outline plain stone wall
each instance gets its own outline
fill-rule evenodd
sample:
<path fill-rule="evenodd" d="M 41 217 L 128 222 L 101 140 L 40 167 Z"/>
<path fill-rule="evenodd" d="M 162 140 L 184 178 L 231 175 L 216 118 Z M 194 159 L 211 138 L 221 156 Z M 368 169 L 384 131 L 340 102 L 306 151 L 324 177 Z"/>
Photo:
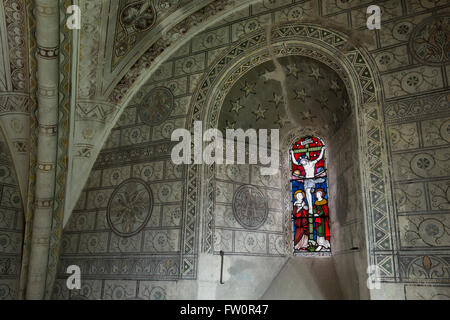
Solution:
<path fill-rule="evenodd" d="M 308 258 L 310 257 L 292 257 L 287 260 L 285 264 L 266 292 L 262 295 L 261 299 L 274 300 L 309 300 L 332 299 L 343 299 L 344 296 L 342 292 L 332 257 Z"/>
<path fill-rule="evenodd" d="M 212 299 L 219 300 L 224 299 L 228 300 L 251 299 L 257 299 L 263 296 L 273 280 L 283 269 L 286 258 L 237 256 L 224 256 L 223 279 L 223 284 L 220 284 L 220 261 L 221 257 L 217 255 L 202 254 L 199 260 L 200 270 L 197 281 L 198 285 L 198 299 Z"/>
<path fill-rule="evenodd" d="M 366 240 L 364 222 L 364 214 L 362 200 L 361 177 L 359 169 L 359 159 L 355 113 L 353 113 L 335 135 L 330 139 L 329 146 L 330 153 L 329 170 L 329 192 L 332 218 L 331 222 L 333 260 L 344 299 L 361 299 L 368 298 L 368 290 L 366 284 L 367 277 Z"/>

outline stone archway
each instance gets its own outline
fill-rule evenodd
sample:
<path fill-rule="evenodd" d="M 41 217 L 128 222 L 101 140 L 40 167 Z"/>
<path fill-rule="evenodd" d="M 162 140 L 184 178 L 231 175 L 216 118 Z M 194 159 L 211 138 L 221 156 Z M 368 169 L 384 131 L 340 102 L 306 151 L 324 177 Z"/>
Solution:
<path fill-rule="evenodd" d="M 295 23 L 290 23 L 273 27 L 270 31 L 260 30 L 242 40 L 217 59 L 199 85 L 191 103 L 190 116 L 187 128 L 193 130 L 193 121 L 204 121 L 206 129 L 216 127 L 221 106 L 227 91 L 236 80 L 249 69 L 272 58 L 290 55 L 303 55 L 318 59 L 332 68 L 340 75 L 346 84 L 357 121 L 359 163 L 362 164 L 361 173 L 362 196 L 364 204 L 364 216 L 366 228 L 366 241 L 369 264 L 380 266 L 382 281 L 391 281 L 397 278 L 395 257 L 392 252 L 396 247 L 392 222 L 389 178 L 390 174 L 386 167 L 387 160 L 385 134 L 381 111 L 382 101 L 381 88 L 379 84 L 375 69 L 364 51 L 353 46 L 347 37 L 337 32 L 314 25 Z M 202 170 L 196 165 L 189 165 L 186 184 L 188 191 L 185 211 L 196 224 L 186 225 L 185 228 L 196 228 L 201 215 L 203 230 L 202 251 L 209 253 L 213 251 L 212 246 L 213 232 L 212 223 L 214 216 L 212 201 L 206 201 L 200 210 L 201 190 L 205 190 L 205 199 L 212 199 L 211 173 L 215 170 L 211 165 Z M 196 234 L 194 230 L 184 230 L 192 234 Z"/>

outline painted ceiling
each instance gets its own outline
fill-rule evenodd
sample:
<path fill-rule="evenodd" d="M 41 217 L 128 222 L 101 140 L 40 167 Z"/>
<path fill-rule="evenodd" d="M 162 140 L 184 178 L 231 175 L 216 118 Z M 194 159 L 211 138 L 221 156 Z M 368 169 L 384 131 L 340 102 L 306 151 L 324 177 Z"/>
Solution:
<path fill-rule="evenodd" d="M 240 128 L 245 129 L 252 128 L 281 129 L 286 132 L 296 126 L 321 126 L 332 133 L 338 129 L 351 112 L 347 91 L 343 82 L 331 68 L 316 60 L 302 56 L 290 56 L 281 58 L 276 61 L 268 61 L 252 69 L 236 82 L 224 100 L 219 121 L 219 127 L 223 130 L 229 128 Z"/>

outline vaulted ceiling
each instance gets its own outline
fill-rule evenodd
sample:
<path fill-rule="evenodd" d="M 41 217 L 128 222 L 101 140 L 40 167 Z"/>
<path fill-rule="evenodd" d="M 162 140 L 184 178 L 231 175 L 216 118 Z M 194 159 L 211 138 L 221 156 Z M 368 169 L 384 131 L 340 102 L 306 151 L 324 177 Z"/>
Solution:
<path fill-rule="evenodd" d="M 70 138 L 68 144 L 70 154 L 67 177 L 68 185 L 77 186 L 75 190 L 66 190 L 73 196 L 66 205 L 70 211 L 106 138 L 126 105 L 136 91 L 160 64 L 162 53 L 174 52 L 194 34 L 225 14 L 229 14 L 246 6 L 255 1 L 205 0 L 142 0 L 138 1 L 124 0 L 98 1 L 79 0 L 78 5 L 81 11 L 81 30 L 70 30 L 65 25 L 65 19 L 70 16 L 65 11 L 70 4 L 67 0 L 60 9 L 60 60 L 70 57 L 70 67 L 61 68 L 61 78 L 70 79 L 70 87 L 65 94 L 71 96 Z M 34 48 L 34 20 L 31 16 L 31 3 L 24 0 L 7 0 L 0 3 L 0 40 L 2 44 L 0 51 L 0 120 L 16 167 L 22 198 L 25 199 L 28 188 L 30 108 L 29 98 L 36 85 L 33 74 L 36 70 L 29 57 Z"/>
<path fill-rule="evenodd" d="M 219 122 L 219 128 L 224 129 L 228 128 L 281 129 L 282 132 L 286 132 L 295 127 L 302 126 L 309 126 L 324 127 L 328 132 L 333 133 L 340 127 L 350 113 L 351 109 L 345 85 L 333 69 L 314 59 L 301 56 L 292 56 L 276 59 L 277 67 L 273 61 L 269 61 L 258 66 L 251 70 L 235 83 L 225 99 Z"/>
<path fill-rule="evenodd" d="M 74 157 L 69 166 L 68 179 L 76 189 L 68 192 L 78 195 L 101 148 L 121 113 L 138 89 L 152 74 L 162 62 L 162 55 L 167 56 L 178 49 L 196 33 L 215 21 L 220 20 L 221 16 L 238 11 L 255 0 L 236 1 L 224 0 L 213 1 L 209 0 L 185 1 L 174 0 L 136 1 L 116 0 L 112 1 L 79 1 L 82 14 L 82 29 L 72 34 L 74 42 L 79 45 L 73 46 L 76 66 L 76 85 L 75 112 L 71 130 L 74 138 L 71 142 L 71 150 Z M 71 199 L 67 205 L 69 212 L 75 204 L 76 196 Z"/>

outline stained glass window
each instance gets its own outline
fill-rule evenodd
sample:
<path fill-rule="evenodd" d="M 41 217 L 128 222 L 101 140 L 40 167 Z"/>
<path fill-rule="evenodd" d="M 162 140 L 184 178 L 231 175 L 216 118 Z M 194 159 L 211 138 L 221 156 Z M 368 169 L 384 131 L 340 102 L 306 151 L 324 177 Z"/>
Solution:
<path fill-rule="evenodd" d="M 328 200 L 327 177 L 325 153 L 325 145 L 321 139 L 313 136 L 306 136 L 297 141 L 292 147 L 290 151 L 292 198 L 292 214 L 294 233 L 293 241 L 294 253 L 311 252 L 331 252 L 330 241 L 329 213 Z"/>

